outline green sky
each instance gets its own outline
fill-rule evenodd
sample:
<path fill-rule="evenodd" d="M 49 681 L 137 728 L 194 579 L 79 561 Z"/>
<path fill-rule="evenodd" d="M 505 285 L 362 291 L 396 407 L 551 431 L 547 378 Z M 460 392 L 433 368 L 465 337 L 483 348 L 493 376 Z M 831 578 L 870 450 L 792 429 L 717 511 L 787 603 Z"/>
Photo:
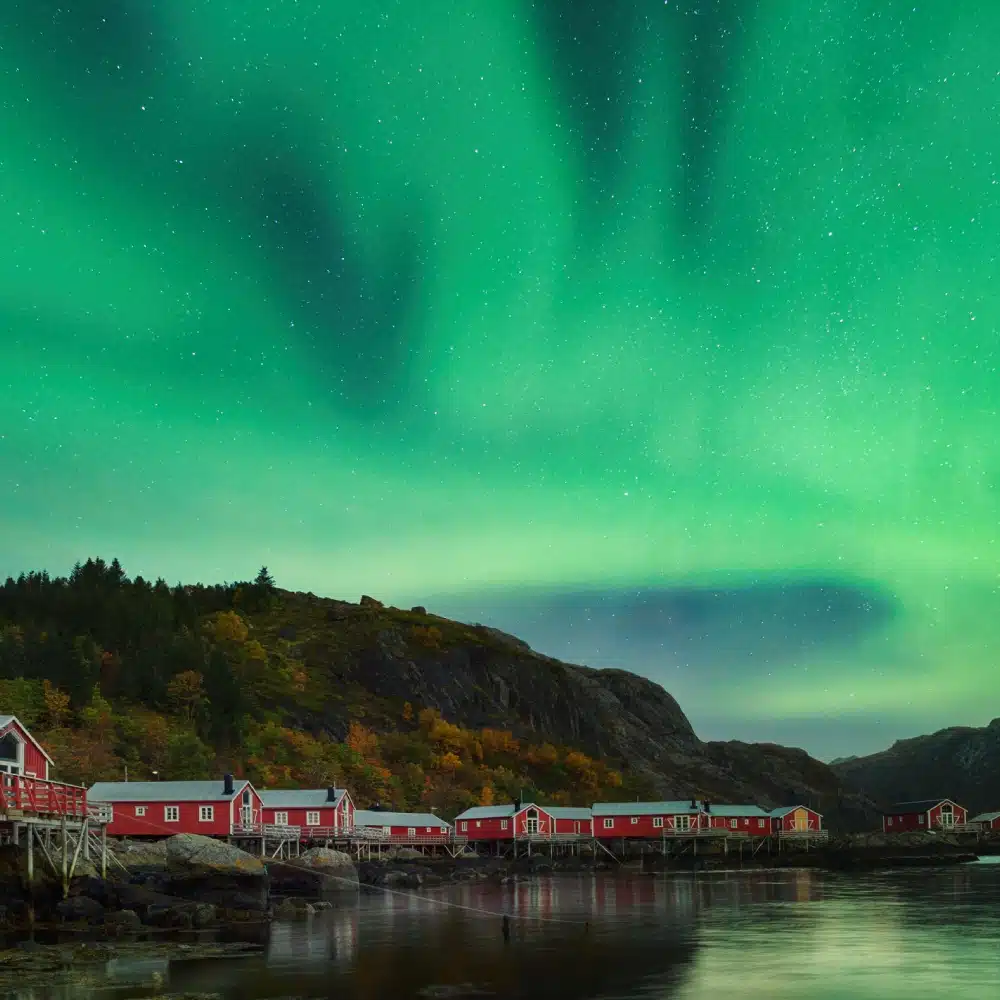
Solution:
<path fill-rule="evenodd" d="M 249 576 L 266 562 L 282 585 L 349 598 L 364 593 L 496 621 L 559 654 L 638 670 L 666 683 L 701 731 L 771 737 L 818 718 L 831 734 L 815 752 L 868 748 L 927 725 L 980 724 L 999 714 L 997 581 L 1000 466 L 997 353 L 1000 210 L 1000 11 L 968 0 L 922 6 L 871 0 L 694 4 L 468 3 L 314 5 L 236 0 L 110 3 L 100 17 L 62 12 L 47 0 L 15 0 L 0 13 L 0 233 L 0 573 L 44 567 L 60 573 L 87 555 L 119 556 L 129 572 L 205 581 Z M 837 623 L 810 609 L 816 641 L 783 644 L 766 599 L 748 624 L 738 612 L 706 619 L 701 644 L 627 617 L 581 644 L 557 609 L 562 595 L 721 591 L 724 602 L 766 583 L 796 590 L 813 580 L 882 599 L 889 611 L 836 642 Z"/>

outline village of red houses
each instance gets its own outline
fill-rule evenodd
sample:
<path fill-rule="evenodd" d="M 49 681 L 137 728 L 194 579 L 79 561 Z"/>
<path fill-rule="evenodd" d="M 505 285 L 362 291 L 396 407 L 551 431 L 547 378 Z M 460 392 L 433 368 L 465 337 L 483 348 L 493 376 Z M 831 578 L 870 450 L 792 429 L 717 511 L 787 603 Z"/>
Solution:
<path fill-rule="evenodd" d="M 803 802 L 767 810 L 753 804 L 724 804 L 695 799 L 680 801 L 595 803 L 588 807 L 554 806 L 532 801 L 472 807 L 449 822 L 432 813 L 357 809 L 348 789 L 257 789 L 248 780 L 222 774 L 215 780 L 100 782 L 88 789 L 49 780 L 52 758 L 15 716 L 0 716 L 0 785 L 4 825 L 97 818 L 109 837 L 161 838 L 180 833 L 197 833 L 220 838 L 286 843 L 353 843 L 502 852 L 519 844 L 582 844 L 608 848 L 614 844 L 709 838 L 762 840 L 769 838 L 821 839 L 826 835 L 822 816 Z M 883 833 L 919 831 L 1000 831 L 1000 810 L 968 818 L 966 809 L 948 798 L 894 804 L 882 815 Z"/>

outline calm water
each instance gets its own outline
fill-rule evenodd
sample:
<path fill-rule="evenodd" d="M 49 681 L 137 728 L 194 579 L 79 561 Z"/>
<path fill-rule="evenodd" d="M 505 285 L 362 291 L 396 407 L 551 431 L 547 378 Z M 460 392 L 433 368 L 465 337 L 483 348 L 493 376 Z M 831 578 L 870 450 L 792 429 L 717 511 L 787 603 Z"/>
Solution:
<path fill-rule="evenodd" d="M 982 999 L 996 994 L 1000 965 L 1000 865 L 978 864 L 959 868 L 845 876 L 803 871 L 677 875 L 628 879 L 596 878 L 541 880 L 509 886 L 463 887 L 434 896 L 458 906 L 449 907 L 396 896 L 365 894 L 358 906 L 318 915 L 308 923 L 274 925 L 267 954 L 229 961 L 113 964 L 109 971 L 120 985 L 108 990 L 36 989 L 7 995 L 37 1000 L 145 997 L 154 990 L 123 983 L 162 976 L 161 992 L 205 991 L 236 1000 L 282 997 L 393 998 L 486 996 L 570 1000 L 589 998 L 705 998 L 845 1000 Z M 499 919 L 463 910 L 459 906 L 516 913 L 510 943 L 504 943 Z"/>

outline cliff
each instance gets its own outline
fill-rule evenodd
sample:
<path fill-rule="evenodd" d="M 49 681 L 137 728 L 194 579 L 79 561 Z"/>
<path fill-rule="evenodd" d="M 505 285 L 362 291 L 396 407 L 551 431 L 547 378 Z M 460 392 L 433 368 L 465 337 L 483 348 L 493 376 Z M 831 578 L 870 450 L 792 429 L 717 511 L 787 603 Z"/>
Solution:
<path fill-rule="evenodd" d="M 986 728 L 953 727 L 931 734 L 899 741 L 885 751 L 835 763 L 831 768 L 845 785 L 886 805 L 896 802 L 949 797 L 970 809 L 972 814 L 1000 808 L 1000 719 L 994 719 Z"/>

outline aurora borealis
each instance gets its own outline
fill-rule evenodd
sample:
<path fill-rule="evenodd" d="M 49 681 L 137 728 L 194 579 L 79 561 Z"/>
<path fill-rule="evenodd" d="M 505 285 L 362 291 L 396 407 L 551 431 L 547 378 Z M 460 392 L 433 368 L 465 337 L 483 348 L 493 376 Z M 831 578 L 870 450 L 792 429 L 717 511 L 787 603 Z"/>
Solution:
<path fill-rule="evenodd" d="M 918 4 L 893 0 L 716 0 L 358 3 L 280 0 L 7 0 L 0 10 L 0 315 L 0 575 L 117 555 L 131 574 L 209 581 L 249 577 L 265 562 L 283 587 L 354 599 L 363 593 L 516 630 L 545 653 L 635 670 L 665 683 L 703 736 L 778 739 L 823 755 L 866 752 L 936 726 L 984 723 L 1000 713 L 998 321 L 1000 317 L 1000 9 L 972 0 Z"/>

